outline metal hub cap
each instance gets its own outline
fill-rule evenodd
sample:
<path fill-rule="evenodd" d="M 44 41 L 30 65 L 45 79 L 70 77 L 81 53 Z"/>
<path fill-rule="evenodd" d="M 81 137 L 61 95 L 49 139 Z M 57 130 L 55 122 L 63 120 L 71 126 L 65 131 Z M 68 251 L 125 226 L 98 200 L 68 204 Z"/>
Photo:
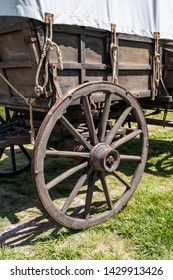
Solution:
<path fill-rule="evenodd" d="M 120 156 L 118 152 L 118 151 L 112 149 L 109 145 L 102 143 L 100 143 L 93 148 L 90 153 L 90 163 L 93 169 L 97 170 L 98 171 L 103 171 L 110 172 L 110 173 L 116 170 L 119 165 L 120 161 Z"/>

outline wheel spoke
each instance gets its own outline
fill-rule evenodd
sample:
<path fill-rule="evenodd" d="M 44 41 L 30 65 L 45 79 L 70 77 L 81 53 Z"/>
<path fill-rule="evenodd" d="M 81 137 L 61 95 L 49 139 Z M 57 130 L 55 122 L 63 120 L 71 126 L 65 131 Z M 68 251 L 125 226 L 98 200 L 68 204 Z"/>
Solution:
<path fill-rule="evenodd" d="M 25 156 L 30 162 L 31 160 L 31 156 L 30 155 L 24 147 L 23 145 L 19 145 L 19 147 Z"/>
<path fill-rule="evenodd" d="M 48 183 L 46 184 L 46 188 L 49 190 L 50 189 L 67 178 L 78 171 L 87 166 L 88 166 L 88 161 L 87 161 L 68 170 L 63 173 Z"/>
<path fill-rule="evenodd" d="M 15 153 L 14 146 L 12 146 L 10 147 L 11 151 L 11 157 L 12 165 L 13 173 L 16 173 L 16 162 Z"/>
<path fill-rule="evenodd" d="M 64 116 L 63 115 L 60 119 L 61 122 L 72 135 L 87 149 L 90 150 L 92 149 L 92 145 L 86 141 L 84 137 L 76 130 Z"/>
<path fill-rule="evenodd" d="M 3 117 L 1 115 L 0 118 L 0 123 L 3 124 L 5 123 L 5 121 Z"/>
<path fill-rule="evenodd" d="M 100 122 L 98 126 L 98 138 L 100 142 L 104 142 L 103 141 L 105 137 L 107 122 L 107 121 L 109 117 L 110 108 L 112 99 L 112 95 L 110 94 L 106 94 L 105 100 L 105 104 L 102 115 L 101 116 Z"/>
<path fill-rule="evenodd" d="M 95 127 L 91 111 L 91 109 L 87 95 L 86 97 L 82 97 L 82 99 L 84 107 L 86 119 L 88 127 L 90 138 L 91 144 L 94 145 L 98 144 L 98 140 Z"/>
<path fill-rule="evenodd" d="M 3 149 L 0 149 L 0 160 L 4 152 L 5 148 L 1 148 Z"/>
<path fill-rule="evenodd" d="M 120 160 L 133 161 L 137 161 L 141 162 L 142 158 L 141 156 L 127 155 L 120 155 Z"/>
<path fill-rule="evenodd" d="M 112 143 L 111 146 L 114 150 L 115 149 L 125 143 L 134 138 L 142 133 L 142 131 L 143 130 L 140 129 L 136 130 L 122 138 Z"/>
<path fill-rule="evenodd" d="M 5 107 L 5 117 L 6 121 L 10 120 L 11 119 L 10 114 L 10 110 L 9 109 Z"/>
<path fill-rule="evenodd" d="M 99 172 L 99 176 L 102 184 L 105 195 L 106 201 L 110 210 L 114 209 L 113 208 L 113 207 L 109 193 L 108 186 L 106 181 L 104 172 Z"/>
<path fill-rule="evenodd" d="M 124 184 L 122 185 L 125 185 L 128 190 L 129 188 L 130 190 L 131 186 L 128 182 L 126 182 L 124 178 L 122 178 L 115 170 L 112 174 L 122 183 Z"/>
<path fill-rule="evenodd" d="M 85 152 L 81 152 L 67 151 L 60 151 L 52 149 L 50 150 L 46 150 L 46 155 L 55 156 L 70 157 L 74 157 L 89 158 L 89 153 Z"/>
<path fill-rule="evenodd" d="M 85 219 L 88 219 L 89 218 L 91 206 L 93 194 L 94 190 L 95 182 L 97 178 L 98 172 L 93 171 L 89 177 L 88 182 L 88 186 L 86 198 L 85 210 L 84 215 Z"/>
<path fill-rule="evenodd" d="M 68 198 L 65 202 L 62 208 L 61 207 L 61 212 L 64 213 L 66 213 L 67 210 L 71 204 L 78 193 L 81 187 L 82 187 L 86 180 L 89 174 L 88 172 L 87 172 L 83 174 L 78 180 L 76 184 L 73 189 Z"/>
<path fill-rule="evenodd" d="M 105 141 L 106 143 L 110 145 L 110 144 L 115 136 L 115 135 L 120 127 L 123 123 L 132 109 L 132 107 L 127 107 L 119 118 L 116 122 L 115 124 L 107 136 L 106 135 Z"/>

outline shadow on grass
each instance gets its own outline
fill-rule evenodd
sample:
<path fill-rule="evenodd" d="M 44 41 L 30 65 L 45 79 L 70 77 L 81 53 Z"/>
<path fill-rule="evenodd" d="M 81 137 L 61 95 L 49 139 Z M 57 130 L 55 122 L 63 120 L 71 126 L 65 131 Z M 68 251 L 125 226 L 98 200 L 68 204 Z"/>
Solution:
<path fill-rule="evenodd" d="M 44 215 L 38 215 L 38 212 L 36 218 L 27 218 L 27 209 L 35 207 L 39 210 L 39 206 L 35 198 L 35 194 L 32 185 L 31 177 L 30 172 L 25 173 L 13 178 L 0 178 L 0 196 L 1 205 L 0 212 L 0 219 L 7 218 L 10 222 L 10 227 L 6 227 L 5 231 L 0 235 L 0 243 L 1 247 L 6 246 L 11 247 L 16 246 L 20 246 L 31 245 L 38 241 L 42 233 L 47 232 L 46 239 L 50 237 L 57 236 L 58 232 L 62 229 L 62 226 L 50 220 Z M 172 142 L 163 140 L 150 139 L 150 145 L 148 161 L 146 167 L 145 172 L 150 174 L 163 176 L 168 178 L 172 175 L 173 171 L 173 155 Z M 19 218 L 16 214 L 22 211 L 26 211 L 26 217 L 22 218 L 24 222 L 19 222 Z M 124 166 L 121 171 L 128 175 L 131 173 L 130 169 Z M 78 232 L 77 230 L 70 230 L 65 233 L 69 235 Z M 152 169 L 154 163 L 155 170 Z M 152 165 L 152 159 L 154 159 L 154 162 Z M 130 165 L 127 163 L 128 167 Z M 5 159 L 4 164 L 5 166 Z"/>
<path fill-rule="evenodd" d="M 62 227 L 61 225 L 56 224 L 50 220 L 46 219 L 44 215 L 41 215 L 38 217 L 23 223 L 19 223 L 8 228 L 5 232 L 0 235 L 0 245 L 2 248 L 6 246 L 13 248 L 13 247 L 31 245 L 35 244 L 38 240 L 39 235 L 46 232 L 51 231 L 50 235 L 52 236 L 50 237 L 56 236 Z M 72 232 L 72 230 L 68 232 L 70 234 L 74 233 L 74 229 Z M 44 239 L 49 239 L 49 235 Z M 42 237 L 42 241 L 43 243 L 43 239 Z"/>
<path fill-rule="evenodd" d="M 145 173 L 156 175 L 158 176 L 158 175 L 166 178 L 167 177 L 169 178 L 173 173 L 173 143 L 170 141 L 164 140 L 150 139 L 149 142 L 149 149 L 148 158 L 145 169 Z M 126 175 L 128 176 L 132 175 L 131 171 L 134 169 L 130 168 L 133 166 L 133 161 L 129 166 L 129 162 L 125 162 L 123 166 L 124 167 L 120 167 L 120 171 Z"/>
<path fill-rule="evenodd" d="M 150 145 L 148 159 L 145 170 L 145 172 L 151 174 L 164 177 L 165 179 L 166 177 L 169 178 L 173 173 L 173 143 L 170 141 L 162 140 L 150 139 Z M 155 170 L 152 169 L 154 165 L 155 169 Z"/>

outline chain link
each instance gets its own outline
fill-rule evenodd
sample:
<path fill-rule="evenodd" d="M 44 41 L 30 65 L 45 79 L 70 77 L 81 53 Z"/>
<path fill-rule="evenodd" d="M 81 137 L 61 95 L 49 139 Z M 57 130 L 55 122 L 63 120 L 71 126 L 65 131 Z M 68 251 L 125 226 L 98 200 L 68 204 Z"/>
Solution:
<path fill-rule="evenodd" d="M 164 111 L 163 122 L 163 127 L 164 129 L 166 125 L 166 121 L 168 110 L 166 107 Z"/>

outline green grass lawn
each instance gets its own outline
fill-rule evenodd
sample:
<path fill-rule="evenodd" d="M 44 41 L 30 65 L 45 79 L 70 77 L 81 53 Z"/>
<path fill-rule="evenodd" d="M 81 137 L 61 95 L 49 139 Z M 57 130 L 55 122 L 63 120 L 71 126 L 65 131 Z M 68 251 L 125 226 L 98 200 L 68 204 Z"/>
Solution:
<path fill-rule="evenodd" d="M 13 178 L 0 178 L 0 242 L 1 246 L 0 251 L 0 260 L 19 259 L 50 259 L 65 260 L 86 259 L 90 260 L 133 259 L 173 259 L 173 151 L 173 129 L 153 126 L 149 126 L 150 146 L 149 155 L 144 175 L 140 184 L 137 190 L 125 209 L 120 213 L 101 224 L 85 230 L 79 231 L 66 229 L 58 225 L 51 221 L 43 214 L 37 201 L 34 193 L 30 171 L 25 172 Z"/>

